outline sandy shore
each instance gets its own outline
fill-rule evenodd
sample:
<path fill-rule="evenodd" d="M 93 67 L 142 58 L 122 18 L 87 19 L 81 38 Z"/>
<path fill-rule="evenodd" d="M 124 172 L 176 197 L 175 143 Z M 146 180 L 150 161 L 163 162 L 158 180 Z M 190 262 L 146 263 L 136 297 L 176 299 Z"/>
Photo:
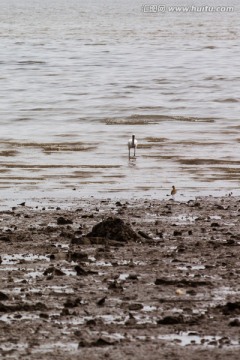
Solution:
<path fill-rule="evenodd" d="M 26 204 L 0 212 L 0 268 L 1 272 L 0 305 L 0 357 L 12 359 L 145 359 L 233 359 L 238 360 L 240 351 L 240 285 L 239 281 L 240 267 L 239 255 L 240 237 L 240 198 L 230 196 L 220 198 L 206 197 L 186 202 L 150 200 L 80 200 L 76 206 L 69 210 L 58 207 L 31 207 Z"/>

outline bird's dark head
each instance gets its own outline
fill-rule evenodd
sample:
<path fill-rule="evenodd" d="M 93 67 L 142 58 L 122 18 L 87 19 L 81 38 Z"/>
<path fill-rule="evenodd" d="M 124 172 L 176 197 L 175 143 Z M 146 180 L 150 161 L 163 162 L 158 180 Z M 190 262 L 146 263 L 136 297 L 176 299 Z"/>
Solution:
<path fill-rule="evenodd" d="M 134 142 L 135 136 L 135 134 L 132 135 L 132 139 Z"/>

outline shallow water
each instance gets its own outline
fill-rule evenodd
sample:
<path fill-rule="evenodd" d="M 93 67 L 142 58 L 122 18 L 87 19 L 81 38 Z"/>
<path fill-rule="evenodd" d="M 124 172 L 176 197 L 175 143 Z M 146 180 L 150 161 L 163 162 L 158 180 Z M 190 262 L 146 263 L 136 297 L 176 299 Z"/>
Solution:
<path fill-rule="evenodd" d="M 239 157 L 239 110 L 240 92 L 239 5 L 233 0 L 227 4 L 235 6 L 232 13 L 180 13 L 148 14 L 141 11 L 141 0 L 128 1 L 124 0 L 117 4 L 109 0 L 93 0 L 89 2 L 72 0 L 55 2 L 22 0 L 0 0 L 1 7 L 0 22 L 0 79 L 1 83 L 0 90 L 0 194 L 2 199 L 8 202 L 35 197 L 61 197 L 69 199 L 82 196 L 145 196 L 166 197 L 173 184 L 179 189 L 177 196 L 181 199 L 190 195 L 239 193 L 240 162 Z M 134 132 L 138 141 L 137 157 L 128 159 L 127 141 Z"/>
<path fill-rule="evenodd" d="M 203 345 L 204 347 L 213 346 L 217 346 L 221 345 L 222 346 L 239 347 L 239 341 L 230 339 L 229 338 L 223 339 L 221 342 L 221 337 L 219 336 L 201 336 L 196 333 L 196 334 L 191 335 L 191 333 L 183 332 L 179 334 L 162 335 L 158 336 L 158 339 L 166 340 L 175 342 L 182 346 L 197 345 Z"/>

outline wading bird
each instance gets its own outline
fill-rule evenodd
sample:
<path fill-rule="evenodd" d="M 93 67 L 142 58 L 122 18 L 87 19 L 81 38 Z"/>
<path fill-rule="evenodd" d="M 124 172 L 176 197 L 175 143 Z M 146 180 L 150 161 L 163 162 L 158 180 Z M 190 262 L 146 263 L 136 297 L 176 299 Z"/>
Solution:
<path fill-rule="evenodd" d="M 133 148 L 134 150 L 134 157 L 135 157 L 137 145 L 137 140 L 135 139 L 135 135 L 132 135 L 132 139 L 129 139 L 128 143 L 129 155 L 129 159 L 130 157 L 130 149 Z"/>
<path fill-rule="evenodd" d="M 171 194 L 173 199 L 174 199 L 174 197 L 177 192 L 176 188 L 174 187 L 176 186 L 172 186 Z"/>

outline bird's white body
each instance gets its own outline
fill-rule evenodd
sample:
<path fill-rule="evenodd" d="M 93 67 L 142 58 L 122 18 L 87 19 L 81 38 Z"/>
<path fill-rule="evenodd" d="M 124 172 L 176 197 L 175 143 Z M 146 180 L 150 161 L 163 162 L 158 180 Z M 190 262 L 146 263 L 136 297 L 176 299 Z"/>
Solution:
<path fill-rule="evenodd" d="M 130 149 L 134 149 L 134 157 L 136 153 L 137 144 L 137 140 L 135 138 L 135 134 L 134 136 L 133 134 L 131 140 L 130 138 L 128 142 L 129 156 L 130 159 Z"/>

